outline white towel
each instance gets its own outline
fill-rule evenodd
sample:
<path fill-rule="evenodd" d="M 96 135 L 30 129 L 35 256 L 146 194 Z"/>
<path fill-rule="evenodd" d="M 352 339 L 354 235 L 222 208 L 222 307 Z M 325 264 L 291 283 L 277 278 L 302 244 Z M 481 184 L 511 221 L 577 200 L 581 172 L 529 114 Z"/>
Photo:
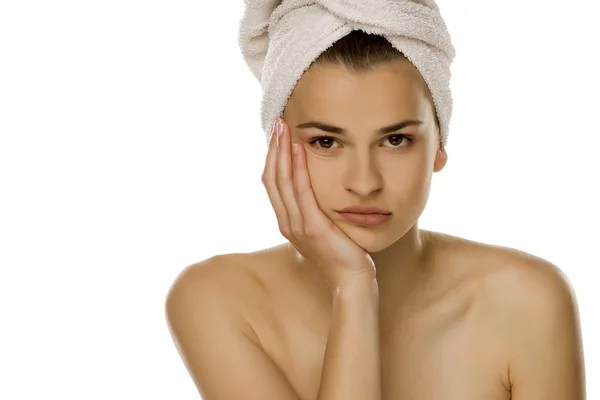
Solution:
<path fill-rule="evenodd" d="M 261 82 L 263 97 L 261 103 L 261 122 L 267 141 L 273 124 L 277 117 L 281 117 L 296 83 L 316 58 L 338 40 L 354 30 L 361 30 L 367 33 L 382 35 L 412 63 L 421 74 L 431 93 L 440 126 L 442 145 L 447 143 L 448 129 L 452 112 L 452 97 L 450 89 L 451 67 L 455 52 L 447 27 L 434 0 L 245 0 L 245 10 L 239 26 L 239 43 L 244 59 L 254 75 Z"/>

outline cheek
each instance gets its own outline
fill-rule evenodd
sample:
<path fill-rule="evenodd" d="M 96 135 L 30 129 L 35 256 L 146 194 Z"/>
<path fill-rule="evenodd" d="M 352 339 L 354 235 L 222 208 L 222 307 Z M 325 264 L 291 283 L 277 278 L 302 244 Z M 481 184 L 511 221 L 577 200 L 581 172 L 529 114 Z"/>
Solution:
<path fill-rule="evenodd" d="M 424 164 L 411 163 L 397 168 L 393 171 L 389 171 L 385 181 L 389 193 L 400 202 L 405 203 L 417 202 L 428 194 L 431 181 L 431 170 Z"/>
<path fill-rule="evenodd" d="M 387 190 L 391 195 L 392 198 L 397 199 L 397 201 L 405 204 L 413 201 L 417 198 L 419 198 L 427 186 L 422 177 L 417 174 L 407 174 L 403 176 L 397 176 L 392 180 L 387 180 Z"/>
<path fill-rule="evenodd" d="M 332 180 L 335 176 L 331 171 L 327 171 L 321 166 L 315 163 L 311 164 L 308 160 L 308 173 L 311 186 L 316 199 L 319 206 L 325 205 L 327 203 L 331 203 L 327 199 L 329 193 L 332 193 L 331 188 Z"/>

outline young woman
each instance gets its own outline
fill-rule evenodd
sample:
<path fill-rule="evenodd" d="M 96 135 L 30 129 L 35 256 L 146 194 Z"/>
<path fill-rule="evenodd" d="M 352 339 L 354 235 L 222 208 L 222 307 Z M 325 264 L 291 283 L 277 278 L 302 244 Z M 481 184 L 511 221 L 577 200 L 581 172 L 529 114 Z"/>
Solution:
<path fill-rule="evenodd" d="M 262 178 L 287 244 L 250 253 L 218 255 L 187 267 L 173 284 L 166 303 L 168 322 L 178 350 L 204 400 L 331 400 L 336 399 L 501 400 L 580 400 L 585 398 L 583 361 L 577 305 L 569 283 L 557 267 L 535 256 L 509 248 L 493 246 L 419 228 L 417 222 L 428 201 L 432 174 L 443 169 L 447 159 L 434 102 L 420 71 L 383 37 L 356 30 L 342 38 L 320 55 L 298 81 L 273 132 Z"/>

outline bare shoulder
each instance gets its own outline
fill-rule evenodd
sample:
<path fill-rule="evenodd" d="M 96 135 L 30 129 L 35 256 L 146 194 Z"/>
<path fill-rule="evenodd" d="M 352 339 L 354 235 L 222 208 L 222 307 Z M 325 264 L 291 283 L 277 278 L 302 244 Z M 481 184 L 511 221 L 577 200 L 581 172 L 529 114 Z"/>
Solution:
<path fill-rule="evenodd" d="M 255 310 L 262 310 L 270 308 L 268 303 L 279 286 L 284 285 L 286 278 L 284 265 L 285 244 L 253 252 L 219 254 L 185 267 L 177 276 L 169 289 L 165 305 L 168 318 L 173 319 L 180 313 L 190 313 L 182 306 L 189 305 L 209 304 L 213 307 L 221 307 L 229 316 L 233 320 L 237 321 L 239 327 L 249 337 L 259 345 L 259 341 L 252 321 L 252 315 Z M 183 302 L 182 298 L 192 299 Z"/>
<path fill-rule="evenodd" d="M 244 318 L 239 308 L 241 293 L 247 285 L 247 274 L 244 269 L 240 267 L 241 255 L 235 254 L 219 254 L 183 268 L 170 286 L 165 303 L 165 311 L 171 330 L 178 326 L 180 321 L 185 321 L 192 314 L 206 313 L 205 309 L 219 310 L 221 315 L 225 315 L 242 331 L 249 337 L 256 339 L 249 324 L 245 323 Z"/>
<path fill-rule="evenodd" d="M 575 294 L 568 278 L 561 268 L 549 261 L 540 257 L 524 251 L 504 246 L 495 245 L 463 239 L 455 238 L 456 242 L 461 244 L 463 257 L 471 259 L 471 273 L 480 278 L 479 283 L 490 300 L 497 301 L 506 310 L 512 309 L 521 311 L 532 310 L 539 312 L 562 303 L 563 305 L 575 302 Z"/>
<path fill-rule="evenodd" d="M 565 318 L 573 314 L 577 307 L 575 293 L 565 273 L 556 265 L 540 257 L 518 249 L 485 243 L 436 232 L 429 232 L 429 239 L 438 264 L 442 265 L 442 277 L 450 285 L 466 283 L 485 313 L 497 317 L 505 316 L 513 321 L 518 318 L 533 322 L 546 313 L 554 313 L 560 308 L 565 314 Z"/>
<path fill-rule="evenodd" d="M 170 300 L 176 294 L 187 291 L 191 292 L 198 296 L 210 297 L 210 302 L 217 302 L 240 310 L 261 292 L 268 290 L 269 271 L 273 274 L 278 269 L 269 267 L 276 264 L 276 260 L 281 251 L 281 245 L 271 248 L 249 253 L 237 253 L 219 254 L 185 267 L 178 275 L 170 287 L 167 299 L 167 307 Z"/>
<path fill-rule="evenodd" d="M 299 400 L 297 395 L 277 364 L 265 353 L 245 310 L 253 305 L 248 304 L 261 298 L 261 278 L 252 265 L 260 264 L 261 254 L 225 254 L 215 256 L 184 268 L 171 285 L 166 300 L 165 309 L 168 326 L 177 349 L 202 397 L 207 400 L 236 399 L 259 400 L 272 395 L 276 398 L 288 400 Z"/>
<path fill-rule="evenodd" d="M 558 399 L 567 398 L 581 400 L 585 398 L 585 380 L 583 350 L 578 304 L 574 290 L 565 273 L 556 265 L 542 258 L 525 252 L 512 249 L 503 249 L 506 256 L 504 265 L 497 266 L 498 272 L 487 284 L 487 298 L 492 312 L 496 319 L 503 324 L 502 337 L 506 346 L 507 365 L 510 382 L 512 399 L 517 400 L 533 398 Z"/>
<path fill-rule="evenodd" d="M 540 257 L 521 250 L 471 241 L 450 236 L 444 236 L 440 241 L 456 252 L 458 259 L 467 260 L 469 274 L 476 283 L 479 308 L 486 325 L 494 327 L 494 342 L 502 348 L 509 377 L 512 399 L 518 400 L 530 398 L 561 399 L 585 399 L 585 385 L 582 342 L 577 301 L 572 284 L 560 267 Z"/>
<path fill-rule="evenodd" d="M 525 300 L 524 296 L 533 301 L 539 296 L 556 296 L 564 298 L 573 298 L 573 290 L 568 278 L 558 266 L 540 257 L 518 249 L 475 241 L 437 232 L 432 232 L 430 241 L 436 244 L 439 252 L 446 259 L 452 260 L 452 267 L 463 268 L 465 274 L 479 281 L 491 296 L 507 296 L 516 301 Z"/>

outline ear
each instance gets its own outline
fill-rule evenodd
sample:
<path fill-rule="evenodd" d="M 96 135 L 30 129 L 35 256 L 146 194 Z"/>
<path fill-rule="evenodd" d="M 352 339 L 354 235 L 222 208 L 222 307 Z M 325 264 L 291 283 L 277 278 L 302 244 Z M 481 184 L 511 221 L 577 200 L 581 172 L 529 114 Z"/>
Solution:
<path fill-rule="evenodd" d="M 447 162 L 448 156 L 444 147 L 442 143 L 440 142 L 438 149 L 435 156 L 433 172 L 438 172 L 442 170 L 445 166 Z"/>

